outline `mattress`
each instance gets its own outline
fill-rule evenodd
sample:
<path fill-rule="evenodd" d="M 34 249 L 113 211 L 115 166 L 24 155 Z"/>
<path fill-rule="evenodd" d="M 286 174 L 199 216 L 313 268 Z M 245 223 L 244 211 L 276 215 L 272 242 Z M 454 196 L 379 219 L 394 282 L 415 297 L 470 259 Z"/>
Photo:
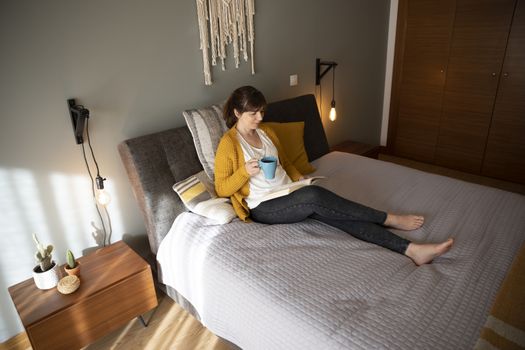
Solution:
<path fill-rule="evenodd" d="M 316 175 L 327 176 L 320 184 L 347 198 L 388 212 L 421 214 L 425 216 L 425 226 L 410 232 L 392 231 L 415 242 L 438 242 L 454 236 L 455 244 L 453 249 L 430 264 L 417 267 L 409 258 L 372 244 L 361 241 L 339 230 L 314 220 L 288 225 L 268 225 L 235 221 L 222 226 L 190 212 L 179 215 L 161 244 L 157 256 L 162 282 L 175 289 L 195 306 L 203 324 L 214 333 L 245 349 L 463 349 L 473 348 L 500 284 L 525 237 L 525 196 L 469 183 L 347 153 L 332 152 L 315 161 Z"/>

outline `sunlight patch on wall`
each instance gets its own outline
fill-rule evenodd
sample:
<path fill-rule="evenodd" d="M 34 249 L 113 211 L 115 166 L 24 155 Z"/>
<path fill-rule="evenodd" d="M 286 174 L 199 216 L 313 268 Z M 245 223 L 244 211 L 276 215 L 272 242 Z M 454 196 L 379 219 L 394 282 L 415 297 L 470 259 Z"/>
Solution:
<path fill-rule="evenodd" d="M 66 249 L 70 249 L 80 257 L 82 249 L 96 246 L 99 241 L 97 237 L 102 230 L 101 220 L 97 211 L 91 188 L 91 182 L 88 176 L 80 175 L 71 175 L 60 173 L 51 173 L 50 179 L 57 210 L 60 214 L 60 218 L 63 234 L 68 243 Z M 123 231 L 122 216 L 118 208 L 119 204 L 112 183 L 108 179 L 105 183 L 107 192 L 111 195 L 112 199 L 107 208 L 110 216 L 112 230 L 111 243 L 121 239 L 121 234 Z M 99 207 L 108 235 L 110 227 L 103 208 Z M 116 231 L 119 235 L 114 235 Z"/>
<path fill-rule="evenodd" d="M 32 233 L 37 233 L 42 242 L 50 242 L 51 238 L 48 223 L 45 218 L 45 213 L 40 194 L 34 177 L 31 172 L 21 169 L 6 170 L 0 168 L 0 243 L 2 247 L 9 247 L 13 249 L 4 249 L 0 256 L 0 260 L 5 280 L 8 284 L 17 282 L 20 275 L 29 277 L 35 264 L 34 257 L 34 244 L 31 237 Z"/>
<path fill-rule="evenodd" d="M 107 207 L 108 212 L 110 216 L 112 229 L 113 233 L 111 239 L 111 244 L 121 239 L 121 235 L 125 232 L 121 211 L 119 210 L 120 206 L 119 199 L 116 195 L 116 189 L 113 184 L 113 183 L 109 177 L 105 183 L 105 187 L 107 191 L 111 196 L 111 203 Z"/>
<path fill-rule="evenodd" d="M 17 333 L 22 326 L 10 299 L 7 288 L 31 276 L 35 261 L 33 256 L 34 252 L 34 244 L 31 237 L 31 232 L 38 232 L 46 242 L 49 238 L 49 229 L 46 221 L 41 197 L 33 174 L 27 170 L 19 169 L 8 170 L 0 168 L 0 244 L 3 248 L 0 257 L 0 307 L 2 314 L 0 321 L 0 341 L 5 341 L 8 336 Z"/>
<path fill-rule="evenodd" d="M 71 249 L 75 255 L 80 256 L 83 248 L 89 247 L 95 245 L 95 241 L 92 235 L 93 229 L 90 222 L 94 222 L 95 226 L 100 227 L 98 216 L 93 199 L 91 188 L 91 182 L 87 176 L 73 175 L 68 175 L 61 173 L 52 173 L 49 177 L 57 211 L 59 214 L 59 220 L 61 224 L 62 236 L 67 243 L 65 249 Z"/>

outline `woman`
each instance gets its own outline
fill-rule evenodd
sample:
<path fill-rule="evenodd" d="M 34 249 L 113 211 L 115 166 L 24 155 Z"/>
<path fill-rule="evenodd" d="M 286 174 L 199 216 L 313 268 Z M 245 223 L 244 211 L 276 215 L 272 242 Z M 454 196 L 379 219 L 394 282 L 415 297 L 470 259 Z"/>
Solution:
<path fill-rule="evenodd" d="M 245 86 L 235 90 L 229 98 L 224 108 L 224 115 L 227 126 L 231 128 L 222 138 L 217 149 L 215 163 L 215 185 L 217 194 L 222 197 L 230 197 L 235 210 L 240 219 L 246 221 L 249 217 L 256 222 L 271 224 L 293 223 L 312 218 L 338 228 L 359 239 L 379 245 L 405 255 L 412 259 L 416 265 L 426 264 L 449 250 L 454 242 L 451 238 L 439 244 L 421 244 L 413 243 L 387 230 L 385 226 L 403 230 L 413 230 L 422 226 L 424 220 L 422 216 L 410 215 L 397 215 L 376 210 L 345 199 L 321 187 L 315 186 L 306 186 L 284 196 L 265 201 L 262 197 L 276 187 L 304 178 L 287 159 L 275 134 L 270 128 L 262 124 L 266 101 L 262 93 L 251 86 Z M 258 162 L 263 156 L 274 156 L 280 160 L 274 178 L 270 180 L 266 179 L 259 167 Z"/>

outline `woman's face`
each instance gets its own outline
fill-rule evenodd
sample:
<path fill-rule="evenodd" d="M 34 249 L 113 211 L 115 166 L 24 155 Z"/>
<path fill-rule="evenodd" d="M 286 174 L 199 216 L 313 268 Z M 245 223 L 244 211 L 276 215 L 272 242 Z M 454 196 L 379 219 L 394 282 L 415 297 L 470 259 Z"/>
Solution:
<path fill-rule="evenodd" d="M 247 111 L 242 113 L 238 113 L 235 109 L 235 113 L 238 120 L 237 125 L 244 129 L 249 129 L 253 130 L 257 129 L 260 123 L 262 122 L 264 114 L 264 110 L 252 111 Z"/>

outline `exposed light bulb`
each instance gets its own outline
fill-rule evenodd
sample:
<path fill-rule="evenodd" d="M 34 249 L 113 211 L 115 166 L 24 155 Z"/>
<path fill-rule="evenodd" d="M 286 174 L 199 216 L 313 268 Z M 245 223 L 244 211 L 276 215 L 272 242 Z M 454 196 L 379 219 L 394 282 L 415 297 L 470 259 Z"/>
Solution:
<path fill-rule="evenodd" d="M 332 100 L 331 104 L 331 108 L 329 114 L 329 118 L 332 122 L 336 120 L 337 116 L 336 113 L 335 104 L 335 100 Z"/>
<path fill-rule="evenodd" d="M 97 203 L 103 206 L 107 206 L 111 201 L 111 196 L 104 190 L 106 189 L 97 189 L 96 192 L 96 199 Z"/>
<path fill-rule="evenodd" d="M 101 177 L 100 175 L 97 175 L 96 180 L 96 191 L 95 196 L 97 203 L 103 206 L 105 206 L 109 204 L 111 200 L 111 196 L 105 191 L 104 187 L 104 183 L 103 183 L 106 179 Z"/>

